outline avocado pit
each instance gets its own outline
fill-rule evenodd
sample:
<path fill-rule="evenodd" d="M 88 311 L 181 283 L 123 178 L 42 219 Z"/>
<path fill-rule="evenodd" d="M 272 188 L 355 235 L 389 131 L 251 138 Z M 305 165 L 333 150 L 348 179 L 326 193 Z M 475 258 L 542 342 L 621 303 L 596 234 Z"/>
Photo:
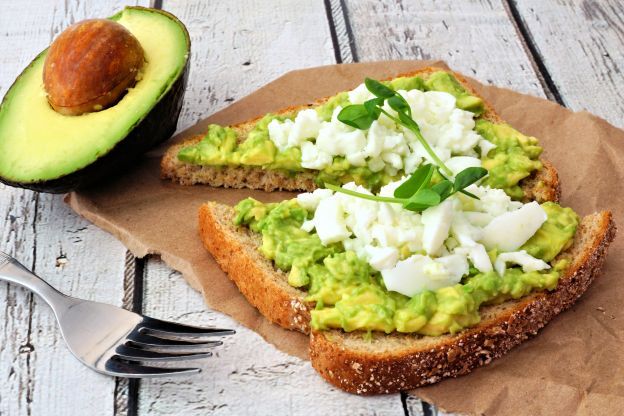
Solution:
<path fill-rule="evenodd" d="M 121 99 L 128 89 L 135 85 L 145 61 L 143 48 L 133 34 L 122 25 L 109 19 L 89 19 L 72 25 L 60 34 L 50 47 L 44 64 L 43 79 L 48 101 L 54 110 L 65 115 L 78 115 L 102 110 L 115 104 Z"/>

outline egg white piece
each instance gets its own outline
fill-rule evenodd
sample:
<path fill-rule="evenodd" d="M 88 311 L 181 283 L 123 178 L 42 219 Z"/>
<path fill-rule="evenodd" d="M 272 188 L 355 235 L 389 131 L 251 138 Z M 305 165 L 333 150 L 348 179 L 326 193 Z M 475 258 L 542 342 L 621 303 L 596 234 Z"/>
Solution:
<path fill-rule="evenodd" d="M 399 252 L 397 248 L 393 247 L 377 247 L 369 245 L 365 247 L 365 248 L 369 263 L 375 270 L 380 271 L 385 269 L 392 268 L 396 264 L 399 259 Z"/>
<path fill-rule="evenodd" d="M 388 290 L 394 291 L 410 297 L 425 290 L 435 290 L 444 287 L 450 286 L 460 282 L 462 276 L 468 272 L 468 264 L 464 256 L 456 255 L 452 255 L 435 259 L 428 256 L 418 255 L 414 255 L 406 259 L 400 261 L 391 269 L 386 269 L 381 271 L 382 277 Z"/>
<path fill-rule="evenodd" d="M 471 167 L 481 167 L 482 165 L 481 160 L 475 157 L 467 156 L 454 156 L 449 159 L 445 162 L 446 166 L 453 172 L 453 176 L 456 176 L 460 172 L 465 169 Z"/>
<path fill-rule="evenodd" d="M 464 214 L 467 220 L 473 225 L 481 228 L 486 226 L 493 218 L 493 216 L 489 214 L 484 212 L 464 211 Z"/>
<path fill-rule="evenodd" d="M 528 273 L 529 272 L 549 269 L 552 267 L 542 260 L 529 255 L 524 249 L 520 251 L 503 253 L 499 254 L 495 261 L 494 267 L 497 273 L 501 276 L 503 276 L 506 270 L 507 263 L 513 263 L 521 266 L 524 272 Z"/>
<path fill-rule="evenodd" d="M 532 237 L 535 233 L 547 219 L 547 214 L 537 202 L 533 201 L 514 211 L 504 213 L 494 218 L 487 226 L 483 228 L 483 237 L 481 241 L 488 250 L 496 248 L 504 252 L 511 252 L 516 250 L 524 244 L 528 239 Z"/>
<path fill-rule="evenodd" d="M 497 147 L 496 145 L 489 141 L 485 139 L 481 139 L 478 143 L 478 147 L 480 148 L 480 154 L 481 158 L 485 158 L 489 153 L 489 152 Z"/>
<path fill-rule="evenodd" d="M 282 122 L 274 118 L 268 125 L 269 136 L 277 148 L 282 151 L 288 149 L 288 137 L 292 128 L 293 124 L 292 120 L 285 120 Z"/>
<path fill-rule="evenodd" d="M 437 254 L 440 250 L 444 241 L 448 238 L 449 232 L 453 218 L 453 202 L 450 198 L 438 205 L 427 209 L 422 212 L 421 220 L 424 226 L 423 237 L 423 247 L 427 254 L 432 255 Z"/>
<path fill-rule="evenodd" d="M 362 104 L 366 101 L 372 98 L 376 97 L 369 91 L 364 83 L 363 83 L 354 89 L 348 92 L 349 101 L 353 104 Z"/>
<path fill-rule="evenodd" d="M 312 192 L 304 193 L 297 195 L 297 201 L 300 206 L 309 211 L 315 211 L 320 201 L 329 197 L 333 195 L 333 191 L 327 189 L 319 188 Z"/>
<path fill-rule="evenodd" d="M 462 254 L 468 257 L 471 261 L 474 267 L 480 271 L 480 272 L 485 273 L 492 271 L 493 269 L 492 263 L 486 251 L 484 246 L 480 244 L 476 244 L 469 247 L 459 247 L 454 250 L 454 254 Z"/>
<path fill-rule="evenodd" d="M 300 146 L 305 141 L 318 135 L 321 125 L 321 121 L 315 109 L 306 109 L 305 110 L 299 111 L 296 116 L 288 135 L 287 142 L 287 147 L 291 147 Z"/>
<path fill-rule="evenodd" d="M 482 238 L 483 233 L 481 229 L 471 223 L 463 212 L 457 210 L 454 214 L 451 224 L 451 233 L 461 246 L 474 246 L 478 240 Z"/>
<path fill-rule="evenodd" d="M 314 219 L 314 224 L 318 235 L 323 245 L 327 245 L 333 243 L 341 241 L 349 237 L 351 233 L 346 227 L 343 208 L 339 200 L 332 198 L 327 198 L 320 201 L 315 212 Z"/>
<path fill-rule="evenodd" d="M 328 166 L 332 163 L 333 159 L 332 155 L 321 150 L 311 142 L 307 141 L 301 144 L 301 163 L 302 167 L 309 169 L 314 169 L 321 170 Z"/>

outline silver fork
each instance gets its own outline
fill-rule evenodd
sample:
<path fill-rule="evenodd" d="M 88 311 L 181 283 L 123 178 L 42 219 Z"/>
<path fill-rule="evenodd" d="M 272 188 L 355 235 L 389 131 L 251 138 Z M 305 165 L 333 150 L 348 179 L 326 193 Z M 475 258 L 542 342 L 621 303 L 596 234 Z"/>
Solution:
<path fill-rule="evenodd" d="M 0 251 L 0 279 L 22 286 L 34 292 L 47 302 L 54 312 L 69 350 L 84 364 L 98 372 L 113 376 L 136 378 L 167 376 L 200 372 L 200 368 L 175 368 L 148 366 L 139 363 L 146 361 L 165 361 L 201 358 L 212 355 L 207 349 L 223 344 L 221 341 L 208 341 L 207 337 L 235 334 L 234 330 L 214 328 L 201 328 L 164 321 L 137 314 L 111 305 L 73 298 L 61 293 L 10 256 Z"/>

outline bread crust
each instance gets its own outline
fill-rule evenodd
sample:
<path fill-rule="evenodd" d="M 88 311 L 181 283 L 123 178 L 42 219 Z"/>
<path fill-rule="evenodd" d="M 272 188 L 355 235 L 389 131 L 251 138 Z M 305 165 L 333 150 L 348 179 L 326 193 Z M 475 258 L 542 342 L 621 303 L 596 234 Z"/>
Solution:
<path fill-rule="evenodd" d="M 310 192 L 317 188 L 315 183 L 316 171 L 306 171 L 292 175 L 284 171 L 263 169 L 259 167 L 229 166 L 219 167 L 194 165 L 185 163 L 178 160 L 177 155 L 181 148 L 195 144 L 203 139 L 203 135 L 195 135 L 182 142 L 171 146 L 166 152 L 161 160 L 161 179 L 168 179 L 183 185 L 205 184 L 217 187 L 261 189 L 268 192 L 277 190 Z M 542 159 L 542 168 L 520 182 L 524 192 L 526 200 L 535 200 L 539 202 L 552 201 L 558 201 L 560 193 L 560 187 L 556 169 L 547 161 Z M 421 76 L 426 77 L 435 71 L 450 71 L 460 83 L 473 95 L 479 96 L 474 89 L 462 74 L 437 67 L 428 67 L 416 71 L 400 74 L 396 77 L 407 76 Z M 479 117 L 497 123 L 504 122 L 489 103 L 481 97 L 484 102 L 484 113 Z M 293 106 L 277 111 L 276 114 L 289 114 L 316 105 L 321 105 L 331 97 L 325 97 L 307 105 Z M 241 136 L 245 135 L 255 124 L 260 117 L 231 126 Z"/>
<path fill-rule="evenodd" d="M 330 383 L 349 392 L 359 394 L 373 394 L 397 392 L 437 382 L 444 378 L 462 375 L 501 356 L 515 346 L 532 336 L 556 315 L 572 305 L 597 276 L 604 261 L 608 246 L 615 236 L 616 228 L 610 212 L 602 212 L 584 217 L 580 224 L 572 246 L 557 257 L 569 259 L 570 263 L 554 291 L 533 293 L 516 301 L 509 301 L 501 305 L 480 308 L 482 320 L 477 326 L 466 329 L 457 334 L 434 337 L 394 333 L 390 335 L 374 333 L 371 341 L 366 341 L 360 332 L 346 333 L 340 330 L 311 332 L 310 357 L 314 368 Z M 271 263 L 257 251 L 262 242 L 260 236 L 244 227 L 233 226 L 234 209 L 212 201 L 201 206 L 199 213 L 200 234 L 204 245 L 250 303 L 268 319 L 284 328 L 309 333 L 310 311 L 314 304 L 303 301 L 307 293 L 288 285 L 286 274 L 275 269 Z"/>
<path fill-rule="evenodd" d="M 199 231 L 204 246 L 213 256 L 219 265 L 236 285 L 245 298 L 265 316 L 270 321 L 286 329 L 309 333 L 310 311 L 314 304 L 304 301 L 305 293 L 287 284 L 287 275 L 273 267 L 272 263 L 257 252 L 262 240 L 244 227 L 233 227 L 234 210 L 230 207 L 213 202 L 201 205 L 199 212 Z"/>

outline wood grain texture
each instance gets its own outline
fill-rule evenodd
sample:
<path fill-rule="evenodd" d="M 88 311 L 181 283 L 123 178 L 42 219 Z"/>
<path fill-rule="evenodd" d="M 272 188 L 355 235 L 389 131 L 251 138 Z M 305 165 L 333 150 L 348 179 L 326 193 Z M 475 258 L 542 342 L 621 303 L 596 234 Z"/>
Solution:
<path fill-rule="evenodd" d="M 183 129 L 291 69 L 334 63 L 335 56 L 327 17 L 331 16 L 342 61 L 363 60 L 441 58 L 455 68 L 483 81 L 544 97 L 544 92 L 534 66 L 503 3 L 480 0 L 469 1 L 305 0 L 268 2 L 247 0 L 228 2 L 194 0 L 185 2 L 165 2 L 164 6 L 187 23 L 193 39 L 191 74 L 178 129 Z M 186 285 L 181 277 L 155 258 L 146 263 L 145 311 L 155 316 L 191 323 L 233 327 L 239 332 L 203 364 L 204 371 L 199 377 L 142 382 L 138 414 L 306 414 L 310 413 L 383 414 L 423 414 L 419 399 L 406 397 L 403 404 L 398 395 L 364 399 L 339 392 L 323 382 L 307 363 L 282 354 L 253 333 L 223 315 L 207 310 L 199 294 Z M 127 386 L 117 384 L 118 394 L 115 398 L 115 381 L 90 372 L 69 355 L 47 306 L 22 290 L 0 283 L 0 298 L 5 300 L 0 316 L 4 323 L 0 336 L 0 415 L 53 414 L 123 414 L 127 403 Z M 543 2 L 538 0 L 513 2 L 554 84 L 568 107 L 593 111 L 622 127 L 623 97 L 622 77 L 624 32 L 622 3 L 616 0 Z M 116 240 L 72 214 L 58 197 L 0 186 L 1 249 L 15 255 L 66 293 L 119 305 L 128 302 L 129 288 L 123 282 L 125 251 Z M 127 3 L 119 0 L 100 2 L 89 0 L 16 2 L 0 0 L 0 97 L 4 94 L 21 69 L 67 25 L 85 17 L 110 15 Z"/>
<path fill-rule="evenodd" d="M 410 395 L 406 393 L 403 393 L 404 409 L 406 416 L 425 416 L 424 409 L 423 408 L 423 404 L 420 399 L 414 396 Z M 426 415 L 427 416 L 431 415 Z"/>
<path fill-rule="evenodd" d="M 5 323 L 0 334 L 0 415 L 37 415 L 60 414 L 66 415 L 111 414 L 113 410 L 114 379 L 98 375 L 80 364 L 67 350 L 50 309 L 41 301 L 26 291 L 2 283 L 0 287 L 0 297 L 6 300 L 0 318 Z M 55 286 L 68 294 L 120 305 L 123 294 L 123 272 L 125 248 L 109 235 L 89 224 L 68 209 L 60 196 L 38 195 L 33 192 L 0 186 L 0 214 L 2 229 L 1 249 L 12 254 Z M 0 17 L 3 40 L 0 44 L 0 95 L 4 95 L 18 74 L 66 26 L 84 18 L 107 16 L 122 8 L 126 2 L 112 1 L 104 3 L 92 1 L 71 2 L 38 0 L 29 2 L 2 2 Z"/>
<path fill-rule="evenodd" d="M 156 380 L 142 380 L 140 388 L 138 413 L 142 415 L 155 414 L 308 414 L 312 408 L 318 414 L 403 414 L 399 395 L 363 399 L 343 393 L 326 384 L 306 362 L 279 352 L 255 333 L 219 313 L 209 311 L 198 294 L 189 287 L 178 273 L 173 272 L 157 259 L 149 259 L 145 271 L 144 312 L 157 317 L 202 325 L 219 325 L 236 329 L 238 334 L 225 340 L 227 344 L 217 350 L 214 358 L 202 363 L 204 370 L 199 376 L 186 379 Z M 290 1 L 266 2 L 245 0 L 235 2 L 195 1 L 182 4 L 165 3 L 165 9 L 177 15 L 187 26 L 192 38 L 191 73 L 179 125 L 183 129 L 292 69 L 334 63 L 334 52 L 323 1 L 297 1 L 295 8 Z"/>
<path fill-rule="evenodd" d="M 35 271 L 61 291 L 70 295 L 120 306 L 123 298 L 123 278 L 126 249 L 110 235 L 79 217 L 57 196 L 41 194 L 39 198 L 38 215 L 35 224 L 35 233 L 37 237 Z M 75 415 L 113 413 L 115 382 L 113 378 L 95 373 L 75 359 L 67 349 L 53 315 L 43 301 L 35 298 L 32 314 L 30 343 L 33 349 L 31 365 L 34 385 L 32 395 L 31 412 L 36 415 L 53 414 Z M 74 389 L 76 385 L 89 386 L 81 389 L 79 396 Z"/>
<path fill-rule="evenodd" d="M 253 0 L 223 1 L 212 0 L 206 1 L 195 0 L 182 2 L 165 2 L 164 9 L 179 17 L 185 24 L 190 32 L 192 45 L 190 74 L 183 107 L 177 130 L 182 130 L 240 98 L 252 92 L 264 84 L 291 70 L 334 63 L 334 53 L 322 0 L 272 1 Z"/>
<path fill-rule="evenodd" d="M 30 340 L 30 319 L 33 295 L 19 288 L 0 282 L 0 297 L 2 304 L 0 311 L 0 320 L 2 327 L 0 334 L 0 415 L 14 415 L 26 414 L 32 394 L 32 386 L 31 381 L 33 376 Z M 37 195 L 29 191 L 19 190 L 0 185 L 0 219 L 1 231 L 0 250 L 12 255 L 25 265 L 32 267 L 34 260 L 34 249 L 35 244 L 34 225 L 37 202 Z"/>
<path fill-rule="evenodd" d="M 514 27 L 502 3 L 488 0 L 468 1 L 444 0 L 440 1 L 358 0 L 344 0 L 356 47 L 356 53 L 360 61 L 396 59 L 443 59 L 453 68 L 483 82 L 513 89 L 517 91 L 543 97 L 544 92 Z"/>
<path fill-rule="evenodd" d="M 575 110 L 588 110 L 606 119 L 618 127 L 624 127 L 624 52 L 624 3 L 619 0 L 573 0 L 557 1 L 523 0 L 513 2 L 529 35 L 565 105 Z"/>
<path fill-rule="evenodd" d="M 197 325 L 210 325 L 236 329 L 236 335 L 222 338 L 225 344 L 214 349 L 214 357 L 192 363 L 202 367 L 202 373 L 193 377 L 164 380 L 142 380 L 139 398 L 139 415 L 156 415 L 183 414 L 188 416 L 209 414 L 220 415 L 305 415 L 313 413 L 323 415 L 356 415 L 367 414 L 390 415 L 404 414 L 399 395 L 363 397 L 348 394 L 334 388 L 322 380 L 312 368 L 309 362 L 286 355 L 267 343 L 256 333 L 239 325 L 232 319 L 220 313 L 207 310 L 200 295 L 186 284 L 181 276 L 156 259 L 151 259 L 147 266 L 145 284 L 144 313 L 157 317 Z"/>
<path fill-rule="evenodd" d="M 334 45 L 336 60 L 339 63 L 348 63 L 357 62 L 357 56 L 354 56 L 355 48 L 354 40 L 352 37 L 350 23 L 347 18 L 345 9 L 342 0 L 325 0 L 325 4 L 330 30 L 332 37 L 332 41 Z"/>

